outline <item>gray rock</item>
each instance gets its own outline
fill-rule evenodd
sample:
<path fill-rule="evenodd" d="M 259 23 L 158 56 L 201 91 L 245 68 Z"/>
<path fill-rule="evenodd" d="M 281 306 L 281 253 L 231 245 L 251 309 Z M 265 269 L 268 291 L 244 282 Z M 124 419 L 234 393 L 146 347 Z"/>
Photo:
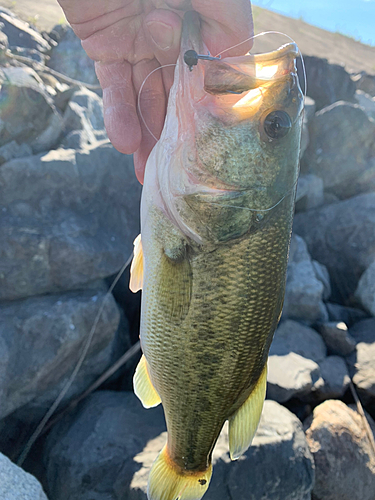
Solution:
<path fill-rule="evenodd" d="M 139 203 L 141 187 L 135 177 L 132 158 L 118 152 L 108 143 L 102 143 L 95 147 L 78 153 L 72 150 L 55 150 L 43 155 L 13 160 L 2 165 L 0 172 L 0 237 L 2 248 L 0 255 L 0 300 L 12 300 L 37 294 L 58 292 L 78 288 L 94 280 L 114 274 L 119 270 L 133 250 L 132 242 L 139 232 Z"/>
<path fill-rule="evenodd" d="M 353 101 L 356 86 L 343 66 L 328 63 L 326 59 L 313 56 L 304 55 L 304 59 L 306 71 L 307 83 L 307 92 L 309 96 L 315 100 L 317 111 L 328 105 L 340 100 L 349 101 Z M 298 74 L 303 75 L 302 70 Z"/>
<path fill-rule="evenodd" d="M 19 143 L 27 143 L 35 153 L 50 149 L 55 146 L 62 130 L 62 117 L 55 107 L 52 99 L 42 81 L 35 71 L 30 68 L 20 67 L 2 67 L 0 71 L 0 80 L 1 84 L 0 101 L 7 104 L 0 107 L 0 147 L 14 139 Z"/>
<path fill-rule="evenodd" d="M 270 355 L 268 359 L 267 392 L 267 398 L 283 403 L 294 397 L 301 397 L 309 395 L 314 385 L 316 388 L 323 384 L 320 374 L 320 369 L 318 364 L 311 360 L 303 357 L 291 351 L 288 355 Z"/>
<path fill-rule="evenodd" d="M 16 141 L 12 141 L 0 147 L 0 165 L 12 159 L 30 156 L 33 154 L 31 149 L 29 145 L 25 144 L 26 143 L 18 144 Z"/>
<path fill-rule="evenodd" d="M 365 309 L 373 316 L 375 316 L 375 260 L 366 270 L 362 275 L 359 281 L 357 289 L 355 295 Z"/>
<path fill-rule="evenodd" d="M 65 109 L 64 116 L 64 131 L 66 136 L 61 144 L 65 147 L 73 147 L 76 149 L 77 144 L 81 148 L 87 147 L 87 145 L 94 144 L 99 140 L 107 139 L 104 123 L 102 99 L 92 92 L 86 89 L 82 88 L 74 92 L 70 100 Z M 81 130 L 81 134 L 73 133 Z"/>
<path fill-rule="evenodd" d="M 294 231 L 304 238 L 312 258 L 325 265 L 329 272 L 333 289 L 333 298 L 339 302 L 344 302 L 355 290 L 360 276 L 373 261 L 375 253 L 375 193 L 370 193 L 357 196 L 348 200 L 296 214 L 294 221 Z"/>
<path fill-rule="evenodd" d="M 350 368 L 350 373 L 352 379 L 363 399 L 366 403 L 371 398 L 375 397 L 375 318 L 371 318 L 362 321 L 356 324 L 350 329 L 350 333 L 357 343 L 355 351 L 347 358 Z"/>
<path fill-rule="evenodd" d="M 3 59 L 8 50 L 9 46 L 8 38 L 5 33 L 3 33 L 0 29 L 0 60 L 4 60 Z"/>
<path fill-rule="evenodd" d="M 375 192 L 375 154 L 370 160 L 365 170 L 359 174 L 353 182 L 345 186 L 344 190 L 346 198 L 355 196 L 361 193 Z"/>
<path fill-rule="evenodd" d="M 323 179 L 325 189 L 329 189 L 340 198 L 345 198 L 353 195 L 351 187 L 348 194 L 345 189 L 361 174 L 370 166 L 370 158 L 375 155 L 375 122 L 370 119 L 359 105 L 340 101 L 319 111 L 311 122 L 309 127 L 310 141 L 301 163 L 301 173 L 309 173 L 317 175 Z"/>
<path fill-rule="evenodd" d="M 270 350 L 268 364 L 267 391 L 267 397 L 282 403 L 287 401 L 293 397 L 298 397 L 303 398 L 310 394 L 312 389 L 318 390 L 322 387 L 324 382 L 320 375 L 320 371 L 319 364 L 326 358 L 326 347 L 320 335 L 313 329 L 291 320 L 286 320 L 281 323 L 277 329 Z"/>
<path fill-rule="evenodd" d="M 313 399 L 322 401 L 323 400 L 342 397 L 349 385 L 350 379 L 347 367 L 345 362 L 340 356 L 328 356 L 319 364 L 321 377 L 324 383 L 318 386 L 313 388 Z"/>
<path fill-rule="evenodd" d="M 300 421 L 288 410 L 274 401 L 265 401 L 263 412 L 258 429 L 253 441 L 252 445 L 239 461 L 230 462 L 228 451 L 228 437 L 225 429 L 218 441 L 213 457 L 214 467 L 212 483 L 205 497 L 209 500 L 243 499 L 250 500 L 310 500 L 314 479 L 314 465 Z"/>
<path fill-rule="evenodd" d="M 61 142 L 60 147 L 67 149 L 81 150 L 90 148 L 90 146 L 95 145 L 96 141 L 91 139 L 93 139 L 92 135 L 88 135 L 85 130 L 75 130 L 68 133 Z"/>
<path fill-rule="evenodd" d="M 349 328 L 358 322 L 364 319 L 368 319 L 368 314 L 362 310 L 357 308 L 343 306 L 339 304 L 327 302 L 326 305 L 329 316 L 330 321 L 340 322 L 344 322 Z"/>
<path fill-rule="evenodd" d="M 328 300 L 331 294 L 331 286 L 329 273 L 326 267 L 322 264 L 317 261 L 313 260 L 312 259 L 312 263 L 317 279 L 322 282 L 324 288 L 323 291 L 323 299 L 324 301 Z"/>
<path fill-rule="evenodd" d="M 309 138 L 308 121 L 314 116 L 316 107 L 315 102 L 311 97 L 305 96 L 304 118 L 303 121 L 301 141 L 300 157 L 302 157 L 309 143 Z M 298 197 L 298 192 L 297 195 Z"/>
<path fill-rule="evenodd" d="M 44 65 L 46 61 L 46 55 L 38 50 L 34 49 L 30 49 L 22 47 L 14 47 L 12 48 L 11 49 L 11 53 L 17 56 L 25 57 L 32 60 Z"/>
<path fill-rule="evenodd" d="M 100 391 L 91 395 L 80 405 L 75 413 L 56 425 L 48 437 L 44 457 L 47 473 L 47 493 L 55 500 L 120 500 L 134 498 L 146 498 L 133 482 L 136 474 L 142 472 L 144 458 L 149 467 L 165 442 L 165 436 L 159 437 L 165 429 L 163 414 L 161 406 L 146 411 L 133 393 Z M 158 445 L 149 452 L 150 443 L 159 436 Z M 144 474 L 147 483 L 148 469 Z M 139 492 L 143 495 L 138 497 Z"/>
<path fill-rule="evenodd" d="M 76 413 L 56 426 L 48 437 L 44 455 L 47 472 L 48 492 L 53 500 L 92 500 L 145 500 L 149 472 L 153 462 L 166 440 L 165 428 L 161 407 L 145 411 L 133 394 L 102 391 L 92 395 L 81 405 Z M 314 474 L 312 461 L 300 423 L 297 418 L 286 409 L 271 401 L 266 400 L 261 421 L 252 446 L 240 461 L 230 463 L 228 452 L 228 436 L 225 428 L 219 439 L 213 456 L 214 470 L 212 482 L 206 495 L 207 499 L 247 498 L 251 500 L 261 498 L 287 500 L 306 500 L 312 488 Z"/>
<path fill-rule="evenodd" d="M 31 28 L 29 24 L 15 17 L 9 15 L 4 11 L 0 13 L 0 21 L 3 25 L 1 29 L 6 35 L 8 38 L 10 48 L 17 47 L 22 47 L 30 49 L 35 49 L 42 52 L 47 52 L 52 48 L 49 44 L 42 36 L 39 32 L 32 28 Z"/>
<path fill-rule="evenodd" d="M 290 318 L 299 319 L 310 323 L 327 320 L 328 316 L 323 303 L 323 297 L 325 290 L 324 284 L 320 281 L 310 257 L 305 243 L 301 237 L 293 233 L 291 241 L 289 260 L 287 270 L 286 288 L 284 300 L 283 314 L 283 318 Z"/>
<path fill-rule="evenodd" d="M 85 115 L 84 109 L 78 104 L 74 102 L 69 102 L 65 111 L 64 116 L 64 135 L 67 136 L 72 132 L 81 131 L 83 132 L 81 140 L 85 146 L 93 145 L 97 142 L 96 137 L 92 128 L 90 124 Z M 62 144 L 66 144 L 67 140 L 65 138 Z M 69 141 L 68 144 L 69 145 L 71 141 Z"/>
<path fill-rule="evenodd" d="M 52 49 L 50 59 L 47 64 L 51 68 L 76 80 L 91 84 L 99 84 L 96 76 L 94 63 L 87 55 L 82 47 L 80 39 L 76 36 L 71 28 L 67 26 L 63 28 L 55 27 L 54 30 L 59 30 L 60 34 L 60 40 L 57 46 Z"/>
<path fill-rule="evenodd" d="M 314 100 L 314 99 L 307 95 L 306 97 L 305 95 L 304 112 L 304 121 L 308 122 L 314 117 L 316 110 L 316 104 Z"/>
<path fill-rule="evenodd" d="M 103 113 L 103 101 L 98 95 L 84 87 L 82 87 L 73 94 L 70 102 L 78 104 L 84 111 L 85 117 L 86 117 L 95 133 L 101 132 L 105 129 Z"/>
<path fill-rule="evenodd" d="M 0 453 L 0 498 L 3 500 L 48 500 L 40 484 L 36 478 L 29 474 L 13 463 L 6 457 Z"/>
<path fill-rule="evenodd" d="M 270 350 L 270 355 L 283 356 L 293 352 L 318 363 L 319 363 L 325 359 L 327 352 L 326 347 L 320 335 L 313 329 L 292 320 L 287 320 L 281 322 L 275 333 L 275 335 Z"/>
<path fill-rule="evenodd" d="M 356 343 L 352 336 L 349 334 L 347 326 L 344 322 L 333 321 L 319 325 L 319 330 L 323 338 L 326 345 L 331 352 L 338 355 L 342 356 L 346 356 L 355 350 Z"/>
<path fill-rule="evenodd" d="M 367 73 L 363 72 L 356 75 L 353 75 L 352 78 L 358 90 L 361 90 L 366 93 L 373 97 L 375 96 L 375 75 L 365 74 Z"/>
<path fill-rule="evenodd" d="M 315 175 L 311 174 L 307 174 L 305 175 L 300 175 L 298 181 L 296 197 L 296 211 L 303 211 L 311 209 L 321 205 L 324 203 L 323 182 L 321 178 Z"/>
<path fill-rule="evenodd" d="M 329 400 L 315 408 L 312 421 L 310 420 L 306 433 L 307 440 L 315 463 L 315 484 L 313 490 L 313 498 L 317 500 L 373 500 L 375 488 L 375 460 L 369 443 L 365 435 L 361 416 L 340 401 Z M 375 425 L 371 422 L 374 430 Z"/>
<path fill-rule="evenodd" d="M 364 110 L 369 117 L 375 119 L 375 97 L 373 97 L 367 93 L 361 90 L 357 90 L 355 94 L 355 98 L 358 103 Z"/>
<path fill-rule="evenodd" d="M 84 363 L 73 385 L 64 398 L 64 402 L 87 388 L 103 372 L 119 353 L 116 352 L 119 341 L 115 336 L 121 315 L 111 294 L 105 300 L 106 288 L 95 289 L 61 295 L 50 295 L 2 304 L 0 316 L 0 342 L 2 355 L 0 365 L 0 398 L 2 402 L 0 418 L 5 417 L 16 410 L 23 408 L 17 416 L 21 420 L 32 422 L 41 417 L 54 401 L 74 369 L 89 335 L 95 318 L 102 304 L 104 308 L 101 318 L 98 323 L 92 342 Z"/>

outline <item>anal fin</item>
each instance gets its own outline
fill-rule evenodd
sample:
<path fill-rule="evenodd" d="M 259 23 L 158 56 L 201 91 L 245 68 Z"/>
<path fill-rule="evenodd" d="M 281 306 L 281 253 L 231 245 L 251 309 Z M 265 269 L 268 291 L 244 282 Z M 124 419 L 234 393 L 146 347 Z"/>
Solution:
<path fill-rule="evenodd" d="M 266 393 L 267 371 L 267 363 L 265 366 L 259 378 L 257 383 L 249 397 L 229 420 L 229 447 L 231 460 L 236 460 L 249 448 L 258 426 L 261 414 Z"/>
<path fill-rule="evenodd" d="M 160 404 L 161 400 L 159 395 L 154 387 L 150 378 L 146 359 L 143 354 L 134 374 L 133 381 L 134 391 L 136 395 L 140 400 L 145 408 L 151 408 L 156 406 Z"/>
<path fill-rule="evenodd" d="M 130 271 L 130 280 L 129 287 L 132 292 L 135 293 L 142 289 L 143 285 L 143 273 L 144 269 L 143 262 L 143 252 L 142 245 L 141 236 L 140 233 L 134 241 L 134 256 L 132 260 Z"/>

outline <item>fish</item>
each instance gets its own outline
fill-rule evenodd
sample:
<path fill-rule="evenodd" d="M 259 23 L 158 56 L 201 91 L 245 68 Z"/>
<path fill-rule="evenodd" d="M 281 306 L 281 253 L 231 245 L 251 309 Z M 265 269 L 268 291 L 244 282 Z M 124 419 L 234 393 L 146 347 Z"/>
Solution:
<path fill-rule="evenodd" d="M 189 12 L 184 17 L 180 56 L 176 66 L 174 83 L 170 92 L 165 124 L 160 138 L 147 160 L 141 206 L 141 235 L 135 241 L 130 283 L 132 291 L 142 290 L 140 337 L 143 354 L 134 374 L 134 391 L 146 409 L 162 403 L 167 427 L 167 442 L 155 461 L 150 472 L 147 493 L 149 500 L 200 500 L 207 490 L 212 474 L 212 452 L 225 422 L 229 422 L 229 450 L 232 461 L 238 459 L 250 445 L 258 425 L 266 392 L 267 361 L 270 345 L 282 311 L 297 180 L 304 101 L 296 73 L 297 45 L 289 43 L 270 53 L 202 60 L 192 67 L 183 62 L 186 51 L 194 49 L 198 55 L 208 53 L 200 37 L 200 22 L 197 13 Z"/>

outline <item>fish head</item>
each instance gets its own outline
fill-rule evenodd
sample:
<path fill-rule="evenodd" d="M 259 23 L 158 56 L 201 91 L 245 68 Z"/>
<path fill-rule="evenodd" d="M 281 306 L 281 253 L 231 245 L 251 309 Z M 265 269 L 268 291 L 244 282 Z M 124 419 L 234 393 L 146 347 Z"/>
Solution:
<path fill-rule="evenodd" d="M 152 168 L 157 167 L 154 177 L 158 192 L 160 207 L 185 236 L 199 244 L 224 242 L 242 235 L 251 229 L 259 218 L 273 210 L 295 188 L 298 176 L 304 98 L 299 85 L 296 68 L 298 49 L 294 43 L 289 43 L 270 53 L 198 61 L 196 65 L 190 66 L 183 60 L 187 50 L 193 50 L 199 54 L 207 54 L 207 49 L 201 40 L 199 18 L 194 12 L 185 15 L 180 57 L 176 67 L 174 84 L 170 93 L 166 122 L 160 139 L 153 152 Z"/>

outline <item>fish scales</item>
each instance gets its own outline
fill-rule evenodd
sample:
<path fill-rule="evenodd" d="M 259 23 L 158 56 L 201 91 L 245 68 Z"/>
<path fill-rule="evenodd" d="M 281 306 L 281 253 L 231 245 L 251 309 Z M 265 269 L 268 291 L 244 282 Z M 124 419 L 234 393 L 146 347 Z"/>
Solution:
<path fill-rule="evenodd" d="M 166 419 L 168 434 L 167 442 L 151 469 L 148 487 L 148 500 L 200 500 L 208 487 L 212 472 L 212 452 L 225 421 L 229 420 L 229 445 L 231 459 L 239 458 L 250 445 L 258 424 L 266 390 L 266 368 L 269 349 L 282 309 L 298 170 L 303 104 L 295 68 L 295 60 L 298 52 L 295 44 L 288 44 L 271 53 L 222 59 L 218 67 L 214 61 L 202 61 L 190 71 L 183 61 L 184 51 L 191 49 L 204 54 L 199 34 L 199 19 L 191 12 L 184 20 L 181 56 L 176 68 L 175 81 L 170 93 L 166 122 L 160 139 L 147 161 L 142 199 L 142 240 L 136 240 L 130 287 L 136 292 L 142 281 L 141 345 L 144 354 L 134 375 L 134 389 L 146 408 L 162 403 Z M 240 80 L 243 95 L 231 94 Z"/>
<path fill-rule="evenodd" d="M 144 293 L 148 294 L 147 312 L 142 327 L 150 332 L 143 348 L 154 375 L 155 386 L 162 399 L 168 423 L 168 446 L 173 460 L 185 469 L 206 470 L 211 452 L 225 420 L 238 409 L 250 393 L 265 363 L 271 338 L 281 311 L 288 249 L 292 221 L 294 197 L 291 193 L 263 223 L 262 230 L 213 251 L 196 253 L 187 251 L 191 269 L 192 292 L 188 312 L 183 320 L 171 321 L 161 303 L 159 282 L 163 283 L 163 273 L 169 273 L 169 266 L 163 266 L 164 248 L 159 233 L 150 239 Z M 177 280 L 172 287 L 167 278 L 168 286 L 163 292 L 171 303 L 179 292 L 180 285 Z M 186 429 L 193 429 L 189 435 Z"/>

